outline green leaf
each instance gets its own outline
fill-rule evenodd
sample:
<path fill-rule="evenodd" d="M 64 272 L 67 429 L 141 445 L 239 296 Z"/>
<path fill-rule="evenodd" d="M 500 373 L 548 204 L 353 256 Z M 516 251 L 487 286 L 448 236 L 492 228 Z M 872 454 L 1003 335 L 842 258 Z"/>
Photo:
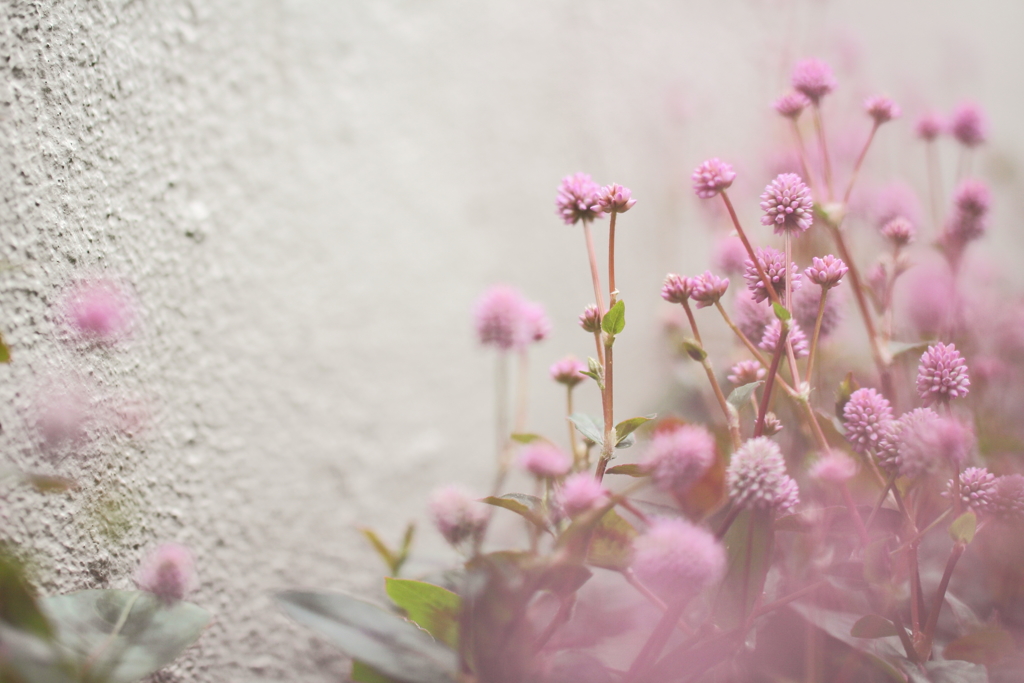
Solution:
<path fill-rule="evenodd" d="M 9 347 L 0 335 L 0 363 L 9 363 L 11 360 L 11 353 Z"/>
<path fill-rule="evenodd" d="M 404 610 L 408 618 L 432 635 L 436 639 L 456 649 L 458 641 L 459 617 L 461 609 L 461 598 L 456 594 L 444 588 L 425 582 L 387 577 L 385 581 L 386 592 L 395 604 Z"/>
<path fill-rule="evenodd" d="M 1011 634 L 997 626 L 986 626 L 974 632 L 961 637 L 948 644 L 943 651 L 943 656 L 950 660 L 961 660 L 983 665 L 990 666 L 1002 659 L 1016 653 L 1016 644 Z"/>
<path fill-rule="evenodd" d="M 907 342 L 897 342 L 893 341 L 888 344 L 887 351 L 890 358 L 895 358 L 903 354 L 910 352 L 922 351 L 934 342 L 929 341 Z"/>
<path fill-rule="evenodd" d="M 540 441 L 549 442 L 547 438 L 537 434 L 529 433 L 513 433 L 510 438 L 514 441 L 519 443 L 526 444 L 532 443 L 536 441 Z"/>
<path fill-rule="evenodd" d="M 389 549 L 372 529 L 364 527 L 359 529 L 384 561 L 392 573 L 396 573 L 396 566 L 398 563 L 398 555 Z"/>
<path fill-rule="evenodd" d="M 775 315 L 780 321 L 785 322 L 791 319 L 791 313 L 783 306 L 779 303 L 773 303 L 772 306 Z"/>
<path fill-rule="evenodd" d="M 29 632 L 13 628 L 0 621 L 0 641 L 3 645 L 3 653 L 0 657 L 0 681 L 23 683 L 80 683 L 81 679 L 71 664 L 62 659 L 54 644 Z"/>
<path fill-rule="evenodd" d="M 80 663 L 91 662 L 90 671 L 106 683 L 133 683 L 173 662 L 182 652 L 197 640 L 212 617 L 207 611 L 191 603 L 182 602 L 166 605 L 150 593 L 138 591 L 108 590 L 87 590 L 69 594 L 45 598 L 41 605 L 56 630 L 56 641 L 67 657 Z M 120 631 L 115 628 L 121 622 Z"/>
<path fill-rule="evenodd" d="M 624 301 L 618 300 L 605 315 L 602 321 L 602 329 L 608 334 L 613 336 L 622 332 L 625 326 L 624 307 Z"/>
<path fill-rule="evenodd" d="M 549 530 L 549 525 L 544 514 L 544 503 L 540 498 L 531 495 L 515 493 L 511 493 L 500 496 L 491 496 L 480 500 L 480 502 L 509 510 L 523 517 L 542 530 Z"/>
<path fill-rule="evenodd" d="M 572 413 L 568 418 L 582 435 L 600 447 L 603 443 L 603 420 L 598 420 L 584 413 Z"/>
<path fill-rule="evenodd" d="M 624 475 L 639 478 L 649 476 L 650 474 L 644 467 L 638 464 L 623 464 L 608 468 L 605 473 L 606 475 L 613 474 Z"/>
<path fill-rule="evenodd" d="M 962 514 L 949 525 L 949 532 L 950 536 L 954 542 L 968 544 L 973 540 L 977 527 L 977 519 L 976 515 L 973 511 L 969 510 Z"/>
<path fill-rule="evenodd" d="M 0 623 L 5 623 L 14 628 L 44 639 L 51 639 L 54 633 L 53 629 L 36 600 L 34 593 L 27 580 L 23 565 L 7 549 L 5 544 L 0 543 Z"/>
<path fill-rule="evenodd" d="M 452 683 L 456 680 L 457 656 L 452 650 L 436 641 L 415 625 L 376 606 L 346 595 L 298 591 L 284 591 L 276 596 L 289 616 L 319 633 L 350 656 L 357 656 L 362 663 L 371 667 L 382 675 L 404 683 Z"/>
<path fill-rule="evenodd" d="M 857 638 L 870 639 L 879 638 L 898 635 L 897 627 L 889 620 L 877 615 L 869 614 L 861 618 L 853 624 L 850 631 L 850 635 Z"/>
<path fill-rule="evenodd" d="M 689 338 L 685 338 L 681 343 L 683 349 L 691 359 L 702 363 L 707 357 L 707 353 L 700 344 L 700 343 L 693 339 Z"/>
<path fill-rule="evenodd" d="M 629 435 L 642 425 L 656 418 L 658 414 L 652 414 L 644 416 L 631 418 L 623 421 L 615 426 L 616 444 L 620 443 Z"/>
<path fill-rule="evenodd" d="M 767 574 L 771 564 L 774 541 L 771 512 L 762 510 L 740 512 L 723 539 L 727 552 L 727 570 L 718 599 L 716 621 L 720 628 L 731 629 L 743 623 L 762 594 Z"/>
<path fill-rule="evenodd" d="M 369 665 L 353 658 L 350 677 L 353 682 L 358 683 L 395 683 L 395 679 L 390 678 L 382 674 Z"/>
<path fill-rule="evenodd" d="M 638 535 L 636 529 L 613 509 L 611 509 L 602 516 L 593 530 L 586 558 L 586 562 L 590 565 L 617 571 L 621 571 L 629 567 L 632 560 L 632 542 Z"/>
<path fill-rule="evenodd" d="M 750 397 L 753 393 L 760 385 L 764 384 L 764 380 L 760 380 L 754 382 L 742 385 L 731 391 L 727 399 L 728 404 L 732 406 L 738 411 L 744 406 L 748 404 Z"/>

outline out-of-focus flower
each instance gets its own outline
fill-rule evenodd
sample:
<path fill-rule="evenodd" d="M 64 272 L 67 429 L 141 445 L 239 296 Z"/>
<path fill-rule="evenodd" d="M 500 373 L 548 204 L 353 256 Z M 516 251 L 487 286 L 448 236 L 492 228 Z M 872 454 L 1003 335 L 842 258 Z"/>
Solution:
<path fill-rule="evenodd" d="M 911 187 L 904 183 L 896 181 L 883 186 L 874 191 L 869 201 L 869 209 L 877 227 L 881 228 L 894 219 L 902 217 L 914 223 L 919 223 L 921 212 L 920 203 L 916 193 Z"/>
<path fill-rule="evenodd" d="M 525 341 L 524 336 L 523 314 L 525 301 L 516 289 L 502 285 L 497 285 L 484 292 L 477 301 L 474 312 L 477 333 L 480 344 L 497 346 L 501 350 L 506 350 L 523 345 Z"/>
<path fill-rule="evenodd" d="M 694 279 L 676 274 L 670 272 L 665 279 L 661 291 L 661 295 L 664 300 L 670 303 L 683 303 L 687 301 L 693 292 L 694 284 Z"/>
<path fill-rule="evenodd" d="M 810 106 L 811 102 L 806 95 L 799 91 L 795 91 L 786 94 L 777 99 L 773 105 L 775 110 L 784 117 L 794 119 L 798 118 L 802 112 L 806 107 Z"/>
<path fill-rule="evenodd" d="M 728 380 L 736 386 L 740 386 L 748 384 L 764 379 L 766 372 L 765 368 L 756 360 L 744 360 L 737 363 L 732 367 L 728 376 Z"/>
<path fill-rule="evenodd" d="M 572 466 L 572 462 L 570 457 L 554 445 L 542 442 L 535 442 L 525 447 L 520 454 L 519 463 L 522 468 L 539 478 L 548 479 L 555 479 L 566 475 Z"/>
<path fill-rule="evenodd" d="M 747 254 L 745 247 L 739 237 L 731 235 L 717 239 L 714 247 L 713 262 L 716 268 L 722 271 L 727 275 L 737 275 L 742 274 Z"/>
<path fill-rule="evenodd" d="M 791 78 L 792 85 L 798 91 L 802 93 L 813 102 L 817 103 L 822 97 L 833 91 L 837 84 L 832 71 L 828 64 L 818 59 L 811 58 L 799 61 L 794 67 Z"/>
<path fill-rule="evenodd" d="M 790 324 L 788 339 L 797 358 L 806 357 L 809 353 L 809 343 L 805 334 L 794 319 Z M 758 345 L 762 349 L 768 351 L 774 351 L 778 344 L 781 333 L 781 321 L 775 319 L 765 327 L 763 336 Z"/>
<path fill-rule="evenodd" d="M 864 106 L 865 110 L 874 120 L 877 126 L 899 117 L 902 113 L 900 108 L 894 101 L 887 97 L 881 96 L 873 96 L 866 99 Z"/>
<path fill-rule="evenodd" d="M 915 127 L 915 132 L 920 138 L 926 141 L 931 141 L 938 137 L 944 130 L 944 122 L 940 114 L 933 112 L 928 112 L 918 118 Z"/>
<path fill-rule="evenodd" d="M 705 199 L 711 198 L 732 185 L 736 175 L 731 165 L 716 158 L 712 158 L 701 163 L 694 171 L 692 175 L 693 187 L 698 197 Z"/>
<path fill-rule="evenodd" d="M 589 472 L 581 472 L 567 477 L 558 494 L 558 500 L 563 510 L 568 517 L 572 518 L 585 513 L 605 503 L 607 499 L 607 493 L 601 484 Z"/>
<path fill-rule="evenodd" d="M 137 570 L 135 581 L 139 589 L 152 593 L 166 604 L 172 604 L 183 599 L 186 594 L 195 587 L 196 579 L 193 556 L 187 547 L 176 543 L 166 543 L 159 546 L 144 559 Z"/>
<path fill-rule="evenodd" d="M 953 344 L 944 344 L 940 342 L 929 347 L 922 356 L 919 366 L 916 385 L 918 393 L 926 407 L 938 402 L 947 404 L 950 399 L 966 396 L 969 392 L 970 382 L 966 362 Z"/>
<path fill-rule="evenodd" d="M 644 467 L 651 472 L 654 483 L 661 488 L 678 493 L 682 493 L 689 489 L 704 474 L 715 460 L 715 443 L 710 433 L 701 426 L 687 425 L 679 428 L 656 433 L 649 444 L 644 460 Z"/>
<path fill-rule="evenodd" d="M 797 174 L 788 173 L 777 176 L 765 189 L 761 196 L 760 208 L 765 212 L 760 221 L 764 226 L 773 226 L 775 234 L 791 233 L 799 235 L 809 228 L 813 221 L 813 202 L 809 188 Z"/>
<path fill-rule="evenodd" d="M 604 216 L 598 205 L 598 196 L 601 188 L 594 182 L 589 174 L 580 172 L 563 178 L 558 189 L 556 201 L 557 212 L 566 224 L 571 225 L 581 221 L 591 221 Z"/>
<path fill-rule="evenodd" d="M 784 299 L 786 283 L 786 259 L 783 253 L 772 247 L 763 247 L 756 250 L 755 255 L 758 261 L 778 295 Z M 764 301 L 770 298 L 763 282 L 753 261 L 748 258 L 745 262 L 744 278 L 748 288 L 752 293 L 756 302 Z M 791 287 L 794 292 L 802 285 L 801 276 L 795 263 L 792 263 L 790 269 L 792 281 Z"/>
<path fill-rule="evenodd" d="M 42 439 L 43 447 L 48 451 L 57 450 L 66 445 L 76 446 L 84 437 L 86 432 L 86 426 L 89 416 L 86 398 L 81 392 L 74 389 L 65 388 L 45 391 L 38 396 L 35 412 L 35 426 Z"/>
<path fill-rule="evenodd" d="M 604 187 L 598 192 L 596 209 L 601 212 L 606 213 L 625 213 L 635 205 L 636 200 L 632 198 L 631 192 L 629 189 L 614 183 Z"/>
<path fill-rule="evenodd" d="M 652 521 L 648 530 L 634 541 L 634 558 L 632 567 L 638 578 L 653 591 L 670 603 L 691 597 L 704 588 L 718 583 L 724 574 L 726 558 L 724 549 L 711 533 L 685 520 L 674 518 L 657 518 Z"/>
<path fill-rule="evenodd" d="M 837 484 L 845 482 L 856 475 L 858 468 L 857 463 L 843 452 L 835 450 L 830 450 L 815 462 L 808 473 L 810 477 L 826 483 Z"/>
<path fill-rule="evenodd" d="M 132 307 L 127 296 L 112 282 L 104 280 L 82 282 L 73 287 L 67 295 L 64 304 L 66 318 L 76 333 L 83 338 L 106 343 L 117 341 L 127 333 L 132 319 Z"/>
<path fill-rule="evenodd" d="M 601 329 L 601 316 L 598 308 L 594 303 L 586 307 L 579 317 L 579 323 L 583 330 L 590 333 L 598 333 Z"/>
<path fill-rule="evenodd" d="M 882 434 L 883 427 L 893 419 L 892 409 L 888 400 L 873 388 L 861 388 L 854 392 L 844 407 L 844 425 L 846 429 L 846 437 L 856 451 L 862 453 L 875 449 Z"/>
<path fill-rule="evenodd" d="M 726 471 L 726 482 L 733 504 L 743 508 L 770 509 L 785 513 L 799 502 L 799 493 L 795 481 L 786 473 L 785 462 L 777 445 L 766 437 L 756 437 L 745 442 L 733 455 Z"/>
<path fill-rule="evenodd" d="M 991 195 L 987 185 L 976 179 L 966 179 L 958 187 L 954 195 L 954 206 L 945 228 L 945 232 L 942 238 L 944 245 L 955 250 L 963 248 L 967 243 L 983 236 L 987 228 L 987 217 L 991 201 Z"/>
<path fill-rule="evenodd" d="M 729 286 L 729 280 L 721 278 L 715 275 L 710 271 L 706 271 L 703 275 L 698 276 L 691 279 L 692 285 L 690 296 L 696 303 L 696 308 L 704 308 L 713 305 L 718 302 Z"/>
<path fill-rule="evenodd" d="M 804 275 L 812 282 L 826 289 L 834 287 L 841 283 L 842 279 L 847 273 L 849 269 L 843 261 L 833 255 L 827 255 L 823 257 L 813 257 L 811 266 L 804 271 Z"/>
<path fill-rule="evenodd" d="M 587 365 L 573 356 L 568 356 L 550 366 L 549 373 L 552 379 L 569 387 L 573 387 L 582 382 L 587 377 L 580 372 L 587 370 Z"/>
<path fill-rule="evenodd" d="M 996 515 L 1007 520 L 1018 521 L 1024 518 L 1024 475 L 1018 474 L 1003 475 L 996 479 L 993 495 L 993 508 Z"/>
<path fill-rule="evenodd" d="M 526 327 L 526 335 L 531 341 L 538 342 L 547 338 L 551 330 L 551 324 L 543 307 L 539 304 L 531 302 L 525 302 L 523 309 L 523 323 Z"/>
<path fill-rule="evenodd" d="M 746 337 L 754 342 L 761 339 L 765 328 L 774 318 L 772 311 L 766 304 L 762 303 L 765 299 L 757 300 L 755 294 L 748 289 L 744 289 L 737 292 L 734 301 L 736 325 Z"/>
<path fill-rule="evenodd" d="M 974 102 L 963 102 L 955 108 L 950 117 L 949 129 L 952 134 L 957 141 L 966 146 L 973 147 L 985 142 L 987 135 L 987 120 L 981 107 Z"/>
<path fill-rule="evenodd" d="M 436 528 L 451 546 L 457 546 L 480 533 L 487 521 L 487 513 L 483 506 L 461 487 L 453 483 L 435 490 L 430 498 L 430 509 Z"/>
<path fill-rule="evenodd" d="M 821 289 L 813 288 L 805 288 L 795 294 L 791 312 L 795 320 L 801 329 L 813 331 L 816 322 L 819 306 L 823 293 Z M 837 290 L 827 295 L 821 323 L 820 338 L 824 339 L 829 337 L 838 327 L 842 320 L 842 306 L 844 301 L 841 290 Z"/>
<path fill-rule="evenodd" d="M 940 422 L 939 416 L 930 408 L 918 408 L 900 417 L 896 466 L 900 475 L 909 478 L 915 478 L 935 470 L 941 461 L 935 434 Z"/>
<path fill-rule="evenodd" d="M 908 219 L 901 217 L 896 217 L 885 224 L 881 229 L 882 235 L 888 239 L 894 246 L 901 247 L 906 246 L 913 241 L 915 234 L 915 230 L 913 225 Z"/>

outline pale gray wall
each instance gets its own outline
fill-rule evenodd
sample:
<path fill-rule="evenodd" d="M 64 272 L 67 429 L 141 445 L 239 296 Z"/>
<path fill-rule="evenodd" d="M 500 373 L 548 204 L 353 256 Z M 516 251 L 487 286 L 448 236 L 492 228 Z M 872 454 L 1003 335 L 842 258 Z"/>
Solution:
<path fill-rule="evenodd" d="M 491 476 L 491 357 L 473 344 L 469 312 L 476 295 L 492 281 L 512 281 L 549 308 L 555 333 L 535 354 L 531 428 L 561 437 L 560 393 L 544 381 L 546 365 L 570 350 L 585 357 L 591 346 L 573 321 L 591 297 L 581 234 L 557 221 L 552 204 L 558 178 L 577 169 L 632 187 L 640 203 L 620 222 L 621 288 L 630 305 L 629 326 L 618 346 L 620 415 L 648 412 L 665 396 L 668 373 L 658 334 L 660 280 L 667 270 L 694 271 L 705 261 L 707 237 L 687 186 L 691 167 L 710 154 L 731 158 L 750 177 L 744 211 L 752 217 L 766 135 L 776 129 L 767 105 L 783 88 L 790 63 L 800 56 L 819 53 L 847 72 L 852 64 L 915 112 L 930 99 L 943 108 L 968 95 L 989 107 L 995 143 L 985 162 L 1001 176 L 999 218 L 1018 213 L 1024 118 L 1022 2 L 826 2 L 505 1 L 173 0 L 5 1 L 0 11 L 0 256 L 14 268 L 0 272 L 0 328 L 14 348 L 15 362 L 0 369 L 0 420 L 3 457 L 21 466 L 77 477 L 82 490 L 55 499 L 20 490 L 0 498 L 2 532 L 30 548 L 45 591 L 127 585 L 141 552 L 159 540 L 176 539 L 196 549 L 202 584 L 194 599 L 217 613 L 216 623 L 163 681 L 339 680 L 345 661 L 278 614 L 267 596 L 270 589 L 301 585 L 376 591 L 381 569 L 356 533 L 356 524 L 374 523 L 390 538 L 423 509 L 429 487 L 454 478 L 482 488 Z M 133 437 L 100 429 L 78 455 L 54 463 L 33 446 L 32 407 L 43 384 L 75 376 L 106 410 L 127 406 L 145 422 Z M 131 284 L 140 311 L 133 337 L 114 349 L 72 344 L 53 309 L 66 282 L 101 271 Z M 100 518 L 119 499 L 129 530 L 105 536 Z M 884 140 L 875 163 L 894 174 L 909 162 Z M 424 528 L 424 565 L 450 558 Z M 1020 241 L 1007 229 L 995 238 L 1010 263 Z"/>

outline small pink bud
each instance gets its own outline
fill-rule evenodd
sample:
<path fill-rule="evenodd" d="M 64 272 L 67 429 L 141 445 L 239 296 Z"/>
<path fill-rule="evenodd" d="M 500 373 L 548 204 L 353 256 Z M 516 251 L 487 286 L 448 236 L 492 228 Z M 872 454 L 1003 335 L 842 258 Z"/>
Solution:
<path fill-rule="evenodd" d="M 152 593 L 166 604 L 172 604 L 183 599 L 188 592 L 193 589 L 196 582 L 193 557 L 188 548 L 177 543 L 166 543 L 159 546 L 143 560 L 136 574 L 135 581 L 140 589 Z"/>
<path fill-rule="evenodd" d="M 812 265 L 805 270 L 804 274 L 808 280 L 826 289 L 834 287 L 841 283 L 842 279 L 847 273 L 849 269 L 842 260 L 832 255 L 827 255 L 822 258 L 812 257 Z"/>
<path fill-rule="evenodd" d="M 579 323 L 583 330 L 590 333 L 597 333 L 601 331 L 601 316 L 597 306 L 593 304 L 587 306 L 579 317 Z"/>
<path fill-rule="evenodd" d="M 635 551 L 633 569 L 640 580 L 653 591 L 670 603 L 693 596 L 703 589 L 719 582 L 724 574 L 726 563 L 725 550 L 710 532 L 685 520 L 674 518 L 657 518 L 652 521 L 648 530 L 634 541 Z"/>
<path fill-rule="evenodd" d="M 661 295 L 664 300 L 670 303 L 683 303 L 688 300 L 693 290 L 694 284 L 693 278 L 686 277 L 675 274 L 668 274 L 665 279 L 661 291 Z"/>
<path fill-rule="evenodd" d="M 847 481 L 856 475 L 858 467 L 856 462 L 844 453 L 836 450 L 831 450 L 814 463 L 809 472 L 810 477 L 829 484 L 839 484 Z"/>
<path fill-rule="evenodd" d="M 713 305 L 718 302 L 729 286 L 729 279 L 720 278 L 709 271 L 707 271 L 702 275 L 691 279 L 692 284 L 691 297 L 696 303 L 696 308 L 704 308 Z"/>
<path fill-rule="evenodd" d="M 922 356 L 918 370 L 917 383 L 917 391 L 925 406 L 929 406 L 935 403 L 947 403 L 951 399 L 966 396 L 969 392 L 970 382 L 966 362 L 953 344 L 944 344 L 940 342 L 929 347 Z"/>
<path fill-rule="evenodd" d="M 482 505 L 460 486 L 451 483 L 434 491 L 430 498 L 430 508 L 436 527 L 443 537 L 453 546 L 457 546 L 468 539 L 475 537 L 481 532 L 487 521 L 487 512 Z"/>
<path fill-rule="evenodd" d="M 571 458 L 555 446 L 542 442 L 536 442 L 525 447 L 520 454 L 519 463 L 522 468 L 539 478 L 548 479 L 555 479 L 565 476 L 569 471 L 572 465 Z"/>
<path fill-rule="evenodd" d="M 559 492 L 558 499 L 566 515 L 571 518 L 585 513 L 605 503 L 607 499 L 607 493 L 600 483 L 590 473 L 581 472 L 567 477 Z"/>
<path fill-rule="evenodd" d="M 773 106 L 776 111 L 784 117 L 794 119 L 798 118 L 804 109 L 811 105 L 811 101 L 802 93 L 798 91 L 794 91 L 786 94 L 776 100 Z"/>
<path fill-rule="evenodd" d="M 698 197 L 705 199 L 711 198 L 731 186 L 736 176 L 735 172 L 731 166 L 717 158 L 712 158 L 701 163 L 692 174 L 693 186 Z"/>
<path fill-rule="evenodd" d="M 765 212 L 761 219 L 762 225 L 773 227 L 775 234 L 789 233 L 799 235 L 809 228 L 813 221 L 813 200 L 809 189 L 798 174 L 786 173 L 777 176 L 765 189 L 761 196 L 760 208 Z"/>
<path fill-rule="evenodd" d="M 766 370 L 757 360 L 745 360 L 737 363 L 732 367 L 728 376 L 728 380 L 736 386 L 741 386 L 761 380 L 766 376 Z"/>
<path fill-rule="evenodd" d="M 902 113 L 900 107 L 893 102 L 890 98 L 882 96 L 872 96 L 867 99 L 864 104 L 865 110 L 874 120 L 877 125 L 887 122 L 899 117 Z"/>
<path fill-rule="evenodd" d="M 955 108 L 950 117 L 950 131 L 956 140 L 967 147 L 974 147 L 985 142 L 987 135 L 987 120 L 983 111 L 980 106 L 972 102 L 964 102 Z"/>
<path fill-rule="evenodd" d="M 937 138 L 943 131 L 945 126 L 942 118 L 940 114 L 934 112 L 930 112 L 921 116 L 917 121 L 915 128 L 916 135 L 926 141 L 931 141 Z"/>
<path fill-rule="evenodd" d="M 573 387 L 582 382 L 587 377 L 580 373 L 588 369 L 586 364 L 572 356 L 568 356 L 550 366 L 549 373 L 552 379 L 569 387 Z"/>
<path fill-rule="evenodd" d="M 625 213 L 635 205 L 636 200 L 632 198 L 631 192 L 629 189 L 613 183 L 613 184 L 603 187 L 598 194 L 596 206 L 592 208 L 604 213 Z"/>
<path fill-rule="evenodd" d="M 817 59 L 812 58 L 799 61 L 794 67 L 791 78 L 793 87 L 798 91 L 802 93 L 813 102 L 817 103 L 823 96 L 833 91 L 837 84 L 831 68 L 824 62 Z"/>

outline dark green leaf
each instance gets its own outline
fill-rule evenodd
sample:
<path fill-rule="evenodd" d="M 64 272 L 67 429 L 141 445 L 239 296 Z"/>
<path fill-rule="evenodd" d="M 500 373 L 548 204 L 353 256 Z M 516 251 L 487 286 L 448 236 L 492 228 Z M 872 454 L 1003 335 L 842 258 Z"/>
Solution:
<path fill-rule="evenodd" d="M 515 493 L 511 493 L 500 496 L 491 496 L 480 500 L 484 503 L 506 509 L 520 515 L 542 530 L 548 530 L 549 525 L 544 514 L 544 503 L 540 498 L 531 495 Z"/>
<path fill-rule="evenodd" d="M 649 476 L 649 472 L 642 466 L 638 464 L 623 464 L 608 468 L 605 473 L 606 475 L 615 474 L 624 475 L 634 477 L 644 477 Z"/>
<path fill-rule="evenodd" d="M 149 592 L 110 590 L 87 590 L 70 594 L 45 598 L 41 605 L 56 630 L 56 640 L 68 658 L 83 663 L 91 661 L 90 671 L 101 676 L 104 683 L 133 683 L 173 662 L 179 654 L 197 640 L 211 619 L 207 611 L 191 603 L 182 602 L 166 605 Z M 115 625 L 123 620 L 118 632 Z"/>
<path fill-rule="evenodd" d="M 605 315 L 602 321 L 602 329 L 608 334 L 613 336 L 622 332 L 625 326 L 624 308 L 624 301 L 620 300 L 613 305 Z"/>
<path fill-rule="evenodd" d="M 889 620 L 877 615 L 868 614 L 858 620 L 851 628 L 850 635 L 857 638 L 870 639 L 899 635 L 896 626 Z"/>
<path fill-rule="evenodd" d="M 727 399 L 728 403 L 738 411 L 744 406 L 748 404 L 750 397 L 757 388 L 765 382 L 761 380 L 737 387 L 730 393 Z"/>
<path fill-rule="evenodd" d="M 962 514 L 950 524 L 949 531 L 950 536 L 954 542 L 968 544 L 973 540 L 977 527 L 977 519 L 976 515 L 973 511 L 969 510 Z"/>
<path fill-rule="evenodd" d="M 592 577 L 593 573 L 583 565 L 569 564 L 559 564 L 551 567 L 544 572 L 539 586 L 540 590 L 548 590 L 557 595 L 565 597 L 574 593 Z"/>
<path fill-rule="evenodd" d="M 616 449 L 625 449 L 635 445 L 636 441 L 636 437 L 635 433 L 626 435 L 621 441 L 619 441 L 615 446 Z"/>
<path fill-rule="evenodd" d="M 951 660 L 962 660 L 978 664 L 990 666 L 1002 659 L 1016 652 L 1016 644 L 1011 634 L 997 626 L 986 626 L 976 631 L 961 637 L 948 644 L 943 652 L 945 658 Z"/>
<path fill-rule="evenodd" d="M 395 683 L 394 679 L 385 676 L 372 667 L 358 660 L 353 659 L 350 677 L 354 683 Z"/>
<path fill-rule="evenodd" d="M 457 594 L 435 585 L 419 581 L 400 579 L 388 577 L 385 581 L 387 594 L 397 606 L 404 610 L 408 618 L 432 635 L 436 639 L 456 649 L 458 641 L 458 624 L 461 607 L 461 599 Z"/>
<path fill-rule="evenodd" d="M 590 565 L 618 571 L 628 568 L 632 559 L 632 541 L 638 534 L 634 528 L 613 509 L 609 509 L 600 519 L 594 528 L 591 538 L 586 560 Z"/>
<path fill-rule="evenodd" d="M 723 629 L 730 629 L 742 624 L 762 594 L 767 574 L 771 564 L 774 541 L 771 513 L 767 511 L 753 510 L 740 513 L 723 539 L 727 552 L 727 568 L 717 605 L 716 623 Z"/>
<path fill-rule="evenodd" d="M 691 359 L 702 363 L 707 357 L 707 353 L 699 343 L 695 339 L 686 338 L 681 343 L 683 349 Z"/>
<path fill-rule="evenodd" d="M 620 443 L 629 435 L 642 425 L 656 418 L 657 414 L 651 414 L 646 416 L 630 418 L 619 423 L 615 426 L 616 440 L 616 444 Z"/>
<path fill-rule="evenodd" d="M 370 543 L 384 561 L 391 573 L 396 573 L 396 566 L 398 563 L 398 556 L 386 546 L 376 533 L 368 527 L 360 528 L 361 533 L 367 538 Z"/>
<path fill-rule="evenodd" d="M 43 613 L 27 580 L 22 563 L 13 556 L 4 545 L 0 543 L 0 623 L 5 623 L 14 628 L 44 639 L 50 639 L 53 635 L 53 629 Z"/>
<path fill-rule="evenodd" d="M 453 651 L 436 641 L 413 624 L 376 606 L 345 595 L 297 591 L 286 591 L 276 595 L 286 612 L 297 621 L 315 630 L 349 655 L 355 656 L 382 675 L 404 683 L 451 683 L 456 680 L 457 658 Z"/>
<path fill-rule="evenodd" d="M 580 433 L 598 446 L 602 445 L 604 440 L 603 435 L 603 420 L 597 420 L 586 414 L 582 413 L 572 413 L 568 418 L 575 426 Z"/>
<path fill-rule="evenodd" d="M 784 322 L 790 320 L 792 316 L 790 312 L 783 306 L 779 303 L 773 303 L 772 306 L 775 315 L 780 321 Z"/>

